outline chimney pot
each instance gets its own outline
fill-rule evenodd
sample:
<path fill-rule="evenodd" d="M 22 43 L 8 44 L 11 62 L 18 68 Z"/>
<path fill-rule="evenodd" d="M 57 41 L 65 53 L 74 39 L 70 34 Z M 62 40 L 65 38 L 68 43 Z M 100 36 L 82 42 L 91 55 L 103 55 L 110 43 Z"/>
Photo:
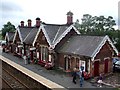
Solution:
<path fill-rule="evenodd" d="M 67 24 L 73 24 L 73 14 L 70 10 L 69 12 L 67 12 L 66 16 L 67 14 Z"/>
<path fill-rule="evenodd" d="M 31 19 L 28 19 L 28 27 L 31 27 L 32 25 L 32 23 Z"/>
<path fill-rule="evenodd" d="M 21 27 L 24 27 L 24 21 L 19 22 L 21 23 Z"/>
<path fill-rule="evenodd" d="M 40 24 L 41 22 L 39 17 L 37 17 L 36 20 L 36 27 L 40 27 Z"/>

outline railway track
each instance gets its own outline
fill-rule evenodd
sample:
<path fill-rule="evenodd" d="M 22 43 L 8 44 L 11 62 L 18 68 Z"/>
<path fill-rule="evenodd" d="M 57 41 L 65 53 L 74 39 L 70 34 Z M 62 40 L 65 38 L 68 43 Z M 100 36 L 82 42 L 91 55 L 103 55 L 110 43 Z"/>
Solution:
<path fill-rule="evenodd" d="M 4 79 L 1 77 L 2 81 L 2 87 L 4 88 L 8 88 L 11 89 L 9 88 L 13 89 L 12 88 L 8 82 Z"/>
<path fill-rule="evenodd" d="M 13 76 L 13 75 L 3 68 L 2 69 L 2 76 L 1 77 L 4 83 L 8 85 L 9 88 L 14 89 L 19 89 L 17 88 L 21 89 L 25 89 L 30 90 L 30 88 L 20 81 L 20 80 Z"/>

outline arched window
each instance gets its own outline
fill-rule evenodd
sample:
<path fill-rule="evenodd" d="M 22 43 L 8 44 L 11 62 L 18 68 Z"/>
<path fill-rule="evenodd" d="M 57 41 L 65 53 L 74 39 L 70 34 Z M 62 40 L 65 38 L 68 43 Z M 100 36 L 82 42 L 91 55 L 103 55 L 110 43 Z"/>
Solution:
<path fill-rule="evenodd" d="M 70 70 L 70 58 L 67 56 L 65 56 L 64 59 L 65 63 L 64 61 L 64 69 L 66 70 Z"/>
<path fill-rule="evenodd" d="M 49 56 L 48 55 L 48 47 L 46 46 L 40 46 L 41 50 L 40 48 L 41 52 L 41 60 L 47 61 Z"/>

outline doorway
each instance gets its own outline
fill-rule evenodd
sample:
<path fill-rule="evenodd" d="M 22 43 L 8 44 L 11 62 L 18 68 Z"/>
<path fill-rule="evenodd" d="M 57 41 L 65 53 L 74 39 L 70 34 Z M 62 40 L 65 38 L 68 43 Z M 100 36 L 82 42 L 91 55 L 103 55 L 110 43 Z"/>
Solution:
<path fill-rule="evenodd" d="M 105 58 L 104 65 L 105 65 L 104 68 L 104 73 L 108 73 L 108 61 L 110 60 L 106 59 Z"/>
<path fill-rule="evenodd" d="M 99 76 L 99 61 L 95 61 L 94 64 L 94 76 Z"/>

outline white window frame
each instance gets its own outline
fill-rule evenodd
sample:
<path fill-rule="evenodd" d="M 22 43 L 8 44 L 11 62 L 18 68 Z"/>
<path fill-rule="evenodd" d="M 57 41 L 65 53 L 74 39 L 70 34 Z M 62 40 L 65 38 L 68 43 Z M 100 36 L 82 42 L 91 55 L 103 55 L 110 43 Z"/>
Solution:
<path fill-rule="evenodd" d="M 88 73 L 90 73 L 90 72 L 91 68 L 90 70 L 91 66 L 91 60 L 89 58 L 88 63 Z"/>
<path fill-rule="evenodd" d="M 22 54 L 24 54 L 24 49 L 22 49 Z"/>
<path fill-rule="evenodd" d="M 45 55 L 46 53 L 45 52 L 45 48 L 47 47 L 43 47 L 43 60 L 46 61 Z"/>
<path fill-rule="evenodd" d="M 18 52 L 18 47 L 16 47 L 16 52 Z"/>
<path fill-rule="evenodd" d="M 46 49 L 48 49 L 48 46 L 40 45 L 41 51 L 41 60 L 46 61 L 48 59 L 46 57 L 47 53 L 48 53 Z"/>
<path fill-rule="evenodd" d="M 50 54 L 49 55 L 49 62 L 53 61 L 52 60 L 52 58 Z"/>
<path fill-rule="evenodd" d="M 84 70 L 85 72 L 85 67 L 86 69 L 85 64 L 86 62 L 83 60 L 79 60 L 79 69 L 81 72 L 81 63 L 82 65 L 84 68 L 83 72 Z M 82 64 L 82 63 L 83 63 L 84 64 Z"/>
<path fill-rule="evenodd" d="M 41 52 L 41 61 L 42 59 L 42 46 L 40 46 Z"/>
<path fill-rule="evenodd" d="M 37 52 L 37 57 L 39 60 L 39 52 Z"/>

